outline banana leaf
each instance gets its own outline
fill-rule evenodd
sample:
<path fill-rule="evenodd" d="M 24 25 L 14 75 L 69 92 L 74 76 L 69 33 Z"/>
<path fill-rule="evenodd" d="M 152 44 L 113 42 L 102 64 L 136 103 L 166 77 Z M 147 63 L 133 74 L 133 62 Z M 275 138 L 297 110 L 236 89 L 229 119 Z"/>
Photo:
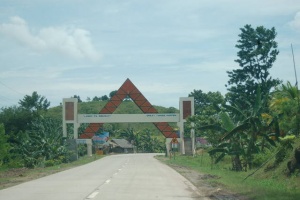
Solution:
<path fill-rule="evenodd" d="M 223 135 L 223 137 L 219 140 L 223 141 L 231 138 L 234 134 L 245 130 L 249 128 L 249 124 L 248 123 L 244 123 L 242 124 L 238 126 L 237 126 L 233 129 L 227 133 Z"/>

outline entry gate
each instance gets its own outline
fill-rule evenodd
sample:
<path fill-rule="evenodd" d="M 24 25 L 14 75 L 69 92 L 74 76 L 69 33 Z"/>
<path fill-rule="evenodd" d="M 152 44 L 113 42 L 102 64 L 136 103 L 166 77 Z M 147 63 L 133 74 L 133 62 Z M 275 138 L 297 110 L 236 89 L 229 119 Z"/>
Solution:
<path fill-rule="evenodd" d="M 78 139 L 78 128 L 81 123 L 90 123 L 89 127 L 85 131 L 81 136 L 81 139 L 90 139 L 99 129 L 104 123 L 126 123 L 147 122 L 152 123 L 163 133 L 166 138 L 166 145 L 168 152 L 170 149 L 170 145 L 172 138 L 177 137 L 176 131 L 167 123 L 172 122 L 177 122 L 177 126 L 179 127 L 180 136 L 179 140 L 181 153 L 185 155 L 184 140 L 184 124 L 186 121 L 187 117 L 194 115 L 194 97 L 181 97 L 179 100 L 179 108 L 180 112 L 179 114 L 173 113 L 157 113 L 156 109 L 150 104 L 147 100 L 132 83 L 128 78 L 117 92 L 98 114 L 78 114 L 77 107 L 78 109 L 78 98 L 63 98 L 63 136 L 67 138 L 67 123 L 70 123 L 74 125 L 74 139 Z M 145 114 L 113 114 L 117 107 L 122 102 L 125 97 L 130 97 L 139 107 Z M 194 130 L 191 131 L 192 144 L 192 148 L 195 149 L 195 141 Z"/>

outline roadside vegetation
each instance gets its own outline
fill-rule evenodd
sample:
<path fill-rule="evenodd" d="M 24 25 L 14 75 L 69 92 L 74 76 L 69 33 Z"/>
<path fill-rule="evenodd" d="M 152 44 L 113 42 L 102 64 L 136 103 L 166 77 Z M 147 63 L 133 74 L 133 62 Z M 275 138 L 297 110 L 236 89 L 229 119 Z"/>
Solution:
<path fill-rule="evenodd" d="M 71 163 L 74 159 L 74 152 L 69 149 L 67 139 L 72 139 L 73 135 L 72 127 L 68 127 L 68 138 L 63 138 L 62 129 L 62 107 L 60 106 L 49 108 L 50 104 L 47 99 L 36 92 L 33 92 L 32 95 L 26 95 L 23 99 L 19 101 L 19 105 L 10 107 L 1 108 L 0 115 L 0 168 L 36 168 L 56 166 L 66 163 Z M 105 124 L 102 130 L 110 133 L 110 138 L 121 138 L 125 139 L 133 144 L 137 152 L 164 152 L 164 137 L 158 131 L 153 124 L 145 123 L 135 123 L 131 124 Z M 94 101 L 83 102 L 77 94 L 72 97 L 79 99 L 79 113 L 93 114 L 98 112 L 108 101 L 105 97 L 94 97 Z M 130 100 L 126 100 L 117 108 L 116 113 L 141 113 L 138 107 Z M 77 157 L 81 157 L 87 154 L 86 144 L 77 144 Z M 178 111 L 174 108 L 166 108 L 157 106 L 156 108 L 161 112 L 168 113 Z M 79 128 L 79 134 L 83 131 L 88 124 L 82 124 Z M 111 94 L 115 94 L 114 90 Z"/>
<path fill-rule="evenodd" d="M 287 159 L 281 163 L 277 165 L 276 169 L 268 170 L 268 167 L 273 165 L 277 162 L 273 152 L 269 152 L 264 155 L 259 155 L 254 159 L 267 161 L 263 167 L 256 167 L 250 170 L 237 172 L 232 170 L 232 165 L 230 156 L 226 157 L 220 162 L 216 164 L 212 159 L 208 153 L 209 149 L 200 149 L 195 157 L 189 156 L 175 155 L 177 156 L 171 158 L 163 156 L 156 156 L 157 159 L 165 163 L 176 170 L 201 189 L 204 180 L 205 182 L 205 186 L 212 187 L 211 191 L 219 191 L 215 193 L 225 192 L 230 197 L 224 199 L 240 199 L 271 200 L 275 199 L 286 200 L 294 200 L 299 199 L 300 193 L 300 177 L 296 174 L 289 176 L 285 176 L 287 161 L 293 157 L 292 153 L 287 154 Z M 192 179 L 188 173 L 191 170 L 197 171 L 197 176 L 194 172 Z M 295 144 L 300 145 L 300 141 L 298 138 Z"/>
<path fill-rule="evenodd" d="M 188 94 L 195 99 L 195 115 L 189 118 L 185 125 L 186 134 L 192 128 L 190 124 L 194 123 L 195 135 L 204 138 L 210 143 L 203 156 L 191 157 L 178 157 L 178 159 L 167 161 L 172 164 L 184 165 L 219 177 L 216 181 L 236 190 L 246 194 L 253 190 L 266 199 L 279 195 L 284 196 L 300 194 L 293 190 L 299 190 L 300 164 L 300 145 L 299 141 L 300 123 L 300 99 L 298 85 L 291 84 L 294 81 L 283 82 L 278 78 L 274 78 L 269 74 L 279 52 L 277 46 L 275 28 L 268 29 L 262 26 L 254 28 L 250 25 L 246 25 L 240 29 L 239 39 L 236 43 L 238 68 L 227 72 L 229 80 L 225 85 L 228 91 L 224 96 L 219 91 L 206 93 L 199 89 L 195 89 Z M 15 106 L 2 108 L 0 112 L 0 168 L 34 168 L 56 166 L 70 162 L 70 154 L 62 134 L 61 106 L 50 108 L 50 102 L 44 97 L 33 91 L 32 95 L 27 95 Z M 103 129 L 110 133 L 110 138 L 124 138 L 136 146 L 138 152 L 165 152 L 163 137 L 152 124 L 104 124 Z M 79 102 L 79 113 L 97 113 L 112 97 L 117 91 L 113 91 L 109 94 L 100 97 L 88 98 L 85 102 L 81 100 L 79 95 L 73 95 Z M 138 107 L 129 99 L 125 99 L 114 113 L 141 113 Z M 177 109 L 172 107 L 168 108 L 154 106 L 161 113 L 177 113 Z M 72 138 L 72 128 L 68 128 L 69 137 Z M 82 125 L 79 129 L 79 133 L 85 129 L 86 125 Z M 252 173 L 254 174 L 248 177 L 243 182 L 243 178 Z M 79 148 L 83 150 L 78 155 L 84 155 L 84 148 Z M 177 124 L 170 124 L 175 128 Z"/>

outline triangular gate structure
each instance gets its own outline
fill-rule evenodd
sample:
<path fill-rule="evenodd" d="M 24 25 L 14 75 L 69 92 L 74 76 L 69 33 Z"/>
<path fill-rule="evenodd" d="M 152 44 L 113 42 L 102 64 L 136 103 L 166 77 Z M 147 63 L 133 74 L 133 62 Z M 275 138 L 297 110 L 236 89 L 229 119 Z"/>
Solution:
<path fill-rule="evenodd" d="M 157 111 L 148 101 L 143 95 L 129 79 L 127 79 L 119 89 L 117 92 L 110 100 L 102 109 L 99 113 L 100 114 L 112 114 L 123 101 L 125 98 L 130 97 L 136 105 L 140 108 L 142 112 L 146 114 L 151 113 L 158 113 Z M 166 122 L 157 122 L 153 123 L 163 135 L 167 138 L 171 138 L 178 137 L 175 130 Z M 85 130 L 79 137 L 83 139 L 92 138 L 97 131 L 102 127 L 103 123 L 90 123 L 88 127 Z"/>

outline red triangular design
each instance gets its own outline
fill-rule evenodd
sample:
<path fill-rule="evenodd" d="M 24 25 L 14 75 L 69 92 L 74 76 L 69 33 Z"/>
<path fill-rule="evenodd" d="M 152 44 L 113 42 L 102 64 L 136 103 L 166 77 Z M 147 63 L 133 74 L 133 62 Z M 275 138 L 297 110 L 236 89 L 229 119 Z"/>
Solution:
<path fill-rule="evenodd" d="M 127 96 L 129 96 L 138 107 L 145 113 L 157 113 L 157 111 L 136 87 L 129 79 L 126 79 L 126 80 L 122 85 L 117 92 L 105 106 L 100 110 L 99 114 L 112 114 Z M 169 124 L 165 122 L 160 122 L 156 123 L 153 123 L 162 133 L 164 136 L 168 138 L 172 137 L 177 137 L 177 134 Z M 101 123 L 91 123 L 80 136 L 80 138 L 92 138 L 95 133 L 101 128 L 103 124 Z"/>

